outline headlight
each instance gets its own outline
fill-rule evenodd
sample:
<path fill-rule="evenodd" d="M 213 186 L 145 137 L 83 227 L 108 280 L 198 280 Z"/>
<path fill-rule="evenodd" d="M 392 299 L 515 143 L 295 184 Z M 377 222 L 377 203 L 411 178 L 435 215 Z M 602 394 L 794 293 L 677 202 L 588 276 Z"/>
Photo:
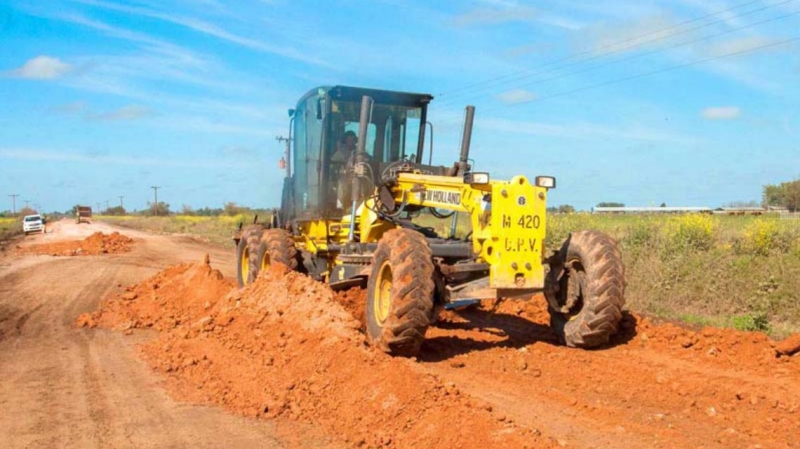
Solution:
<path fill-rule="evenodd" d="M 556 181 L 555 177 L 543 176 L 537 176 L 535 179 L 535 185 L 539 187 L 543 187 L 548 189 L 552 189 L 556 187 Z"/>
<path fill-rule="evenodd" d="M 470 184 L 488 184 L 490 180 L 489 173 L 469 173 L 464 176 L 464 182 Z"/>

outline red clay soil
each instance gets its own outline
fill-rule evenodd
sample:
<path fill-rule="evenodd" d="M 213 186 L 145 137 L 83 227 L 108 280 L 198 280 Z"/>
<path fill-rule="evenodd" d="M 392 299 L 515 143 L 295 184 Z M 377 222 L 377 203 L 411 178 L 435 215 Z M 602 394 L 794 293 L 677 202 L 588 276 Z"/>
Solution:
<path fill-rule="evenodd" d="M 442 312 L 428 333 L 419 360 L 395 359 L 368 347 L 360 331 L 365 292 L 358 290 L 334 294 L 328 287 L 300 275 L 275 269 L 242 291 L 233 290 L 233 283 L 205 263 L 172 267 L 105 303 L 100 312 L 80 317 L 79 325 L 115 328 L 129 333 L 138 327 L 159 330 L 158 337 L 142 347 L 143 356 L 166 377 L 168 388 L 179 398 L 193 402 L 219 404 L 241 415 L 307 422 L 325 433 L 332 444 L 372 447 L 450 447 L 467 448 L 510 447 L 700 448 L 800 447 L 800 335 L 776 343 L 763 334 L 710 328 L 695 331 L 626 313 L 621 331 L 606 348 L 591 352 L 558 346 L 549 327 L 544 301 L 490 301 L 461 312 Z"/>
<path fill-rule="evenodd" d="M 158 337 L 141 348 L 147 361 L 166 376 L 168 388 L 185 401 L 217 404 L 242 415 L 302 421 L 324 431 L 333 443 L 359 447 L 552 447 L 552 443 L 532 429 L 513 422 L 502 413 L 494 412 L 487 402 L 462 393 L 456 385 L 422 369 L 416 361 L 390 357 L 367 346 L 357 320 L 337 302 L 331 289 L 302 275 L 275 268 L 242 291 L 233 290 L 233 283 L 206 264 L 183 264 L 160 273 L 103 305 L 102 311 L 79 317 L 79 325 L 108 327 L 130 332 L 138 327 L 160 330 Z"/>
<path fill-rule="evenodd" d="M 34 254 L 58 256 L 75 256 L 109 254 L 116 254 L 130 251 L 133 239 L 115 232 L 107 235 L 100 232 L 96 232 L 83 240 L 75 241 L 64 241 L 31 245 L 24 247 L 17 247 L 17 254 Z"/>

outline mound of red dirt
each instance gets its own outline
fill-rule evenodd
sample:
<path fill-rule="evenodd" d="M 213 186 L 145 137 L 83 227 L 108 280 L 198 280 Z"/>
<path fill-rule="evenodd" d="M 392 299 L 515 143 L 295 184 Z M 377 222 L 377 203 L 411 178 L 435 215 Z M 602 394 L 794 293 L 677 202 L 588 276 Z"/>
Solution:
<path fill-rule="evenodd" d="M 17 254 L 33 254 L 59 256 L 72 256 L 91 255 L 124 253 L 130 251 L 133 241 L 133 239 L 121 234 L 114 232 L 110 234 L 104 234 L 101 232 L 96 232 L 83 240 L 77 241 L 66 241 L 38 244 L 17 248 Z"/>
<path fill-rule="evenodd" d="M 303 421 L 323 430 L 333 441 L 359 447 L 551 447 L 551 442 L 538 435 L 538 431 L 517 424 L 485 402 L 460 391 L 459 387 L 421 369 L 413 360 L 393 358 L 367 346 L 358 321 L 336 299 L 342 300 L 358 313 L 357 293 L 335 295 L 327 286 L 277 266 L 243 290 L 233 290 L 233 284 L 207 264 L 185 264 L 165 270 L 104 304 L 100 312 L 80 317 L 78 325 L 110 327 L 129 332 L 138 327 L 159 330 L 159 336 L 141 348 L 147 361 L 166 376 L 168 388 L 185 401 L 217 404 L 242 415 Z"/>

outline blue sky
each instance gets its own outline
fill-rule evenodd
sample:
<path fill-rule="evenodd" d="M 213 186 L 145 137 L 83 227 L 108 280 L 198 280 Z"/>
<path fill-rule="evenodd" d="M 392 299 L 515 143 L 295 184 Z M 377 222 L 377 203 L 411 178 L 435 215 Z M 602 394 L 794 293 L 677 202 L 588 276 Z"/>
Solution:
<path fill-rule="evenodd" d="M 184 205 L 219 207 L 228 200 L 251 207 L 271 207 L 279 203 L 282 173 L 277 166 L 283 147 L 274 137 L 287 134 L 287 112 L 304 92 L 318 85 L 345 84 L 434 94 L 428 118 L 434 125 L 434 162 L 449 165 L 457 158 L 464 105 L 477 106 L 472 152 L 477 170 L 492 172 L 493 178 L 546 174 L 558 177 L 558 187 L 549 198 L 551 204 L 571 204 L 586 209 L 601 201 L 619 201 L 631 205 L 718 206 L 731 201 L 760 200 L 761 185 L 798 178 L 800 167 L 800 0 L 763 0 L 584 1 L 532 2 L 505 0 L 415 2 L 405 1 L 195 0 L 121 2 L 112 0 L 0 1 L 0 177 L 1 209 L 11 209 L 10 193 L 47 211 L 68 209 L 75 203 L 116 205 L 122 195 L 127 209 L 143 209 L 152 197 L 152 185 L 161 186 L 159 197 L 177 211 Z"/>

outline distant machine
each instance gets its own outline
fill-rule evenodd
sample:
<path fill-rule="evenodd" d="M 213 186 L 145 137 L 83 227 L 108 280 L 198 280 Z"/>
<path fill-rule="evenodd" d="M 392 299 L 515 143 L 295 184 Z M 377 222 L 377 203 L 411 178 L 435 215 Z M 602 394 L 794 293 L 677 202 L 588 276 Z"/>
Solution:
<path fill-rule="evenodd" d="M 92 216 L 92 208 L 88 206 L 78 206 L 76 212 L 76 220 L 77 224 L 84 223 L 90 224 Z"/>

